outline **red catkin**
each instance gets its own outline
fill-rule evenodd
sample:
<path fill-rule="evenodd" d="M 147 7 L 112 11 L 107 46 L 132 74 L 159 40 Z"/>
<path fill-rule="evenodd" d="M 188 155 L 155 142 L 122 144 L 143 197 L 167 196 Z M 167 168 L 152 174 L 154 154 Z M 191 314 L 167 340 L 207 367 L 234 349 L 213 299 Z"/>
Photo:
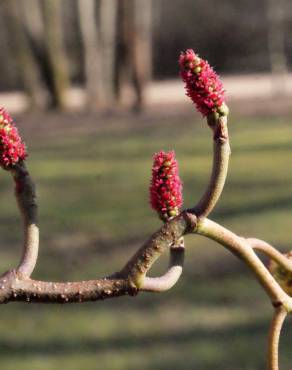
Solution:
<path fill-rule="evenodd" d="M 12 118 L 10 116 L 5 110 L 4 108 L 0 108 L 0 166 L 7 170 L 11 169 L 17 163 L 24 160 L 27 156 L 26 148 L 20 136 L 16 127 L 13 122 Z"/>
<path fill-rule="evenodd" d="M 218 113 L 220 115 L 228 115 L 228 109 L 225 103 L 224 90 L 223 85 L 219 77 L 209 64 L 208 62 L 200 58 L 192 49 L 189 49 L 181 53 L 179 58 L 180 72 L 182 79 L 185 83 L 186 95 L 189 96 L 194 103 L 198 111 L 204 116 L 208 116 L 214 113 Z"/>
<path fill-rule="evenodd" d="M 161 219 L 166 220 L 177 215 L 183 202 L 182 195 L 182 184 L 178 172 L 178 167 L 174 151 L 166 152 L 161 151 L 158 153 L 154 154 L 153 159 L 152 178 L 150 186 L 150 203 L 152 208 L 157 211 Z"/>

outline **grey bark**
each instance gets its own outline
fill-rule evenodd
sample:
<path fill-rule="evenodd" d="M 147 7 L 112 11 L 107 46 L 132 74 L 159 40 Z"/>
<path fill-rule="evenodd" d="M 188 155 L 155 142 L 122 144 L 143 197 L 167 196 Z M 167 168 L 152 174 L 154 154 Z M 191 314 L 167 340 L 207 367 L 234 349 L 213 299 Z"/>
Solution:
<path fill-rule="evenodd" d="M 99 107 L 104 106 L 106 100 L 104 87 L 102 63 L 101 46 L 100 40 L 98 34 L 96 18 L 96 0 L 78 0 L 78 7 L 80 28 L 82 37 L 82 41 L 84 49 L 85 80 L 86 84 L 87 105 L 90 110 L 95 110 Z"/>
<path fill-rule="evenodd" d="M 22 82 L 25 90 L 29 98 L 30 108 L 42 108 L 45 104 L 46 96 L 43 83 L 42 82 L 39 66 L 32 51 L 32 49 L 28 37 L 22 10 L 23 10 L 22 4 L 15 0 L 10 0 L 11 1 L 5 2 L 7 9 L 10 20 L 9 24 L 11 28 L 11 37 L 13 41 L 13 50 L 16 56 Z"/>
<path fill-rule="evenodd" d="M 119 36 L 116 63 L 117 69 L 117 92 L 118 96 L 121 101 L 125 100 L 124 96 L 128 93 L 126 89 L 130 87 L 134 94 L 133 110 L 139 110 L 143 109 L 145 102 L 145 88 L 151 74 L 151 63 L 152 59 L 151 52 L 151 13 L 152 7 L 151 0 L 120 0 L 119 5 L 118 34 Z"/>
<path fill-rule="evenodd" d="M 52 82 L 53 96 L 53 105 L 57 108 L 64 109 L 68 108 L 66 95 L 70 86 L 70 82 L 68 64 L 64 44 L 64 35 L 62 25 L 62 0 L 46 0 L 42 2 L 44 14 L 45 26 L 45 38 Z"/>
<path fill-rule="evenodd" d="M 103 73 L 102 73 L 104 84 L 104 89 L 108 106 L 112 106 L 114 99 L 114 64 L 115 58 L 116 36 L 116 23 L 118 0 L 100 0 L 99 28 L 102 51 L 102 67 Z"/>
<path fill-rule="evenodd" d="M 272 80 L 274 92 L 277 94 L 281 93 L 285 93 L 286 87 L 286 76 L 288 71 L 287 66 L 287 59 L 285 51 L 285 22 L 286 0 L 267 0 L 267 7 L 268 29 L 268 41 L 270 60 L 272 75 Z"/>

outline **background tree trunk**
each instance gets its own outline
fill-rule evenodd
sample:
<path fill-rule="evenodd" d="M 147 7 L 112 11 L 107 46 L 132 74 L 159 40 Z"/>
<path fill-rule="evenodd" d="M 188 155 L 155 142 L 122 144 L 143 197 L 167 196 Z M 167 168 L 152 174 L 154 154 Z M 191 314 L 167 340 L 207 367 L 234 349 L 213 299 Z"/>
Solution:
<path fill-rule="evenodd" d="M 139 110 L 143 109 L 145 104 L 145 90 L 152 74 L 152 35 L 151 31 L 152 17 L 152 7 L 151 0 L 136 0 L 134 3 L 134 8 L 135 14 L 134 25 L 135 29 L 133 43 L 133 83 L 136 94 L 136 100 L 134 104 L 134 109 Z"/>
<path fill-rule="evenodd" d="M 115 85 L 116 97 L 119 104 L 122 105 L 125 103 L 127 95 L 127 87 L 129 90 L 130 72 L 130 50 L 132 42 L 132 35 L 134 31 L 133 26 L 133 0 L 119 0 L 118 3 L 117 30 L 117 40 L 115 58 Z"/>
<path fill-rule="evenodd" d="M 14 46 L 13 51 L 15 52 L 19 68 L 21 79 L 25 90 L 29 97 L 31 108 L 44 108 L 46 97 L 44 86 L 42 82 L 40 70 L 32 50 L 25 25 L 25 20 L 23 16 L 23 4 L 15 0 L 10 0 L 4 4 L 6 4 L 8 15 L 10 20 L 9 24 L 11 28 L 11 36 L 13 39 L 13 44 Z"/>
<path fill-rule="evenodd" d="M 134 96 L 133 109 L 138 111 L 143 109 L 145 103 L 144 94 L 146 83 L 149 79 L 151 74 L 151 63 L 152 59 L 151 52 L 151 11 L 152 7 L 151 0 L 120 0 L 118 11 L 118 42 L 116 63 L 117 69 L 117 93 L 120 101 L 124 102 L 126 93 L 130 86 Z"/>
<path fill-rule="evenodd" d="M 84 57 L 86 89 L 88 109 L 95 111 L 99 107 L 104 107 L 106 99 L 104 85 L 102 64 L 101 47 L 100 38 L 99 40 L 96 19 L 96 0 L 78 0 L 79 20 L 84 50 Z"/>
<path fill-rule="evenodd" d="M 67 101 L 66 96 L 70 83 L 68 65 L 64 45 L 62 23 L 62 0 L 47 0 L 42 2 L 43 6 L 45 23 L 45 41 L 46 43 L 52 82 L 52 95 L 53 100 L 52 103 L 54 107 L 62 109 L 67 109 Z"/>
<path fill-rule="evenodd" d="M 116 38 L 116 24 L 118 0 L 100 0 L 99 17 L 99 28 L 102 51 L 102 73 L 104 84 L 104 89 L 108 106 L 111 107 L 114 101 L 115 94 L 114 85 L 114 70 L 115 60 Z"/>
<path fill-rule="evenodd" d="M 267 0 L 268 2 L 267 12 L 268 22 L 268 42 L 270 59 L 271 69 L 273 77 L 272 80 L 274 92 L 277 94 L 285 94 L 286 90 L 286 82 L 285 84 L 286 76 L 288 71 L 287 66 L 288 65 L 285 50 L 285 18 L 286 0 Z"/>
<path fill-rule="evenodd" d="M 34 39 L 36 42 L 41 43 L 43 42 L 44 32 L 44 26 L 42 14 L 42 10 L 40 0 L 26 0 L 25 2 L 21 1 L 19 5 L 20 5 L 24 20 L 26 29 L 29 33 L 30 37 Z"/>

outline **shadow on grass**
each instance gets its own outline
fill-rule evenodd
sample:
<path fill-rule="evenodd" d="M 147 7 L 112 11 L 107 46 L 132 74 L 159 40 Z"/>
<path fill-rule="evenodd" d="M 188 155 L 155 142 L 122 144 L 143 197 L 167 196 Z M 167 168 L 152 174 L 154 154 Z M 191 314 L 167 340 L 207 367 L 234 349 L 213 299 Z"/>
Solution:
<path fill-rule="evenodd" d="M 232 343 L 239 342 L 251 343 L 255 342 L 262 343 L 267 332 L 267 323 L 263 321 L 259 322 L 254 322 L 250 324 L 238 324 L 215 330 L 211 328 L 193 328 L 167 333 L 160 333 L 141 335 L 138 332 L 136 335 L 118 336 L 115 338 L 98 339 L 92 338 L 65 338 L 61 337 L 58 339 L 42 341 L 38 340 L 33 340 L 29 335 L 22 343 L 18 340 L 12 341 L 0 338 L 0 352 L 1 356 L 19 356 L 35 354 L 49 354 L 53 355 L 64 354 L 70 355 L 79 351 L 86 352 L 93 352 L 97 353 L 106 350 L 115 350 L 120 351 L 125 349 L 130 350 L 136 350 L 144 348 L 148 350 L 155 347 L 164 346 L 175 346 L 178 350 L 180 346 L 186 346 L 190 344 L 196 345 L 207 341 L 211 343 L 224 343 L 223 347 L 228 348 Z"/>
<path fill-rule="evenodd" d="M 215 217 L 221 217 L 226 219 L 241 215 L 247 215 L 263 213 L 279 210 L 291 209 L 291 195 L 287 195 L 280 197 L 276 200 L 271 201 L 271 199 L 267 199 L 266 202 L 261 202 L 257 203 L 253 202 L 248 202 L 241 204 L 241 206 L 236 208 L 230 207 L 226 207 L 223 209 L 214 211 Z"/>
<path fill-rule="evenodd" d="M 199 369 L 210 370 L 215 368 L 219 370 L 240 370 L 244 369 L 253 370 L 263 369 L 265 365 L 266 340 L 268 327 L 267 321 L 262 320 L 248 324 L 238 324 L 214 330 L 210 328 L 194 328 L 167 333 L 159 333 L 143 335 L 138 333 L 134 335 L 118 336 L 114 338 L 103 339 L 85 338 L 61 338 L 56 340 L 36 341 L 29 338 L 22 342 L 9 342 L 2 338 L 0 342 L 0 353 L 2 357 L 13 357 L 48 356 L 76 356 L 80 355 L 89 357 L 96 356 L 104 362 L 103 355 L 126 356 L 128 363 L 120 369 L 134 369 L 132 357 L 141 356 L 141 369 L 170 370 L 178 369 L 182 370 Z M 290 348 L 288 339 L 281 342 L 281 355 L 286 361 L 289 356 Z"/>
<path fill-rule="evenodd" d="M 244 146 L 236 147 L 235 152 L 237 153 L 235 154 L 244 153 L 261 153 L 266 152 L 270 153 L 281 152 L 285 151 L 290 152 L 291 148 L 291 146 L 290 142 L 285 143 L 281 142 L 277 143 L 271 142 L 273 143 L 267 143 L 261 144 L 255 143 L 257 144 L 251 145 L 245 144 Z"/>
<path fill-rule="evenodd" d="M 217 329 L 197 327 L 193 328 L 160 333 L 142 335 L 138 333 L 114 338 L 97 339 L 93 338 L 62 338 L 51 340 L 39 341 L 33 340 L 29 337 L 22 342 L 18 341 L 13 342 L 1 338 L 0 343 L 0 354 L 2 358 L 9 357 L 28 358 L 36 356 L 54 356 L 55 358 L 80 355 L 100 359 L 101 363 L 108 360 L 108 355 L 127 357 L 127 363 L 120 368 L 130 370 L 135 368 L 134 364 L 138 357 L 141 356 L 140 368 L 144 370 L 172 370 L 181 369 L 185 370 L 196 369 L 213 370 L 215 366 L 217 370 L 259 370 L 265 368 L 265 358 L 268 323 L 264 320 L 247 324 L 241 323 Z M 286 337 L 281 342 L 281 356 L 287 362 L 289 357 L 290 349 L 290 343 Z M 107 359 L 103 358 L 104 354 Z"/>

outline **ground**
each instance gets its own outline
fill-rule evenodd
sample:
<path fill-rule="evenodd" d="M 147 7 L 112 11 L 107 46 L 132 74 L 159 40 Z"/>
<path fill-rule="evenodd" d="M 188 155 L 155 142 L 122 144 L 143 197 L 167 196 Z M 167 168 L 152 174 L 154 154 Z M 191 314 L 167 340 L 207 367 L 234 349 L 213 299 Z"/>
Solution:
<path fill-rule="evenodd" d="M 169 292 L 162 294 L 141 294 L 134 298 L 124 297 L 115 300 L 93 303 L 54 306 L 11 303 L 1 307 L 1 369 L 41 370 L 69 369 L 136 370 L 183 369 L 254 370 L 264 368 L 267 332 L 272 311 L 269 301 L 247 268 L 221 247 L 201 237 L 193 236 L 186 239 L 186 267 L 180 282 Z M 51 280 L 72 280 L 98 277 L 119 269 L 149 235 L 161 225 L 148 203 L 148 191 L 152 154 L 162 149 L 175 149 L 184 186 L 185 207 L 193 206 L 207 184 L 211 163 L 211 133 L 192 107 L 185 109 L 179 103 L 176 109 L 153 109 L 138 117 L 126 113 L 95 115 L 77 113 L 63 114 L 28 114 L 17 117 L 17 122 L 29 148 L 28 166 L 37 185 L 40 209 L 41 242 L 40 257 L 34 277 Z M 290 245 L 292 176 L 290 153 L 292 135 L 290 107 L 287 103 L 276 118 L 271 105 L 272 101 L 263 101 L 267 108 L 262 109 L 254 103 L 255 111 L 249 111 L 251 102 L 233 100 L 229 125 L 232 147 L 230 174 L 221 200 L 211 217 L 241 235 L 260 237 L 287 251 Z M 1 250 L 0 267 L 2 271 L 16 264 L 19 258 L 21 239 L 20 223 L 8 173 L 2 171 L 0 184 L 1 218 Z M 284 369 L 292 362 L 289 340 L 291 334 L 287 325 L 281 345 L 281 359 Z M 164 271 L 167 260 L 166 255 L 152 273 Z M 279 98 L 275 104 L 283 104 Z"/>

